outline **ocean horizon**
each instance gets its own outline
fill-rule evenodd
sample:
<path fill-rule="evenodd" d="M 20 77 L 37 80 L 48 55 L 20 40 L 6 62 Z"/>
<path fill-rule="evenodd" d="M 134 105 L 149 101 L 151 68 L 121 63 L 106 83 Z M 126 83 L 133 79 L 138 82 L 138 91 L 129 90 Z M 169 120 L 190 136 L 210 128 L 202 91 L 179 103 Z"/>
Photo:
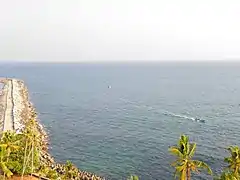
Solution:
<path fill-rule="evenodd" d="M 113 180 L 125 179 L 131 174 L 137 174 L 141 179 L 154 180 L 158 179 L 165 180 L 173 177 L 174 168 L 169 165 L 175 158 L 168 153 L 168 148 L 176 144 L 180 135 L 184 133 L 190 136 L 190 140 L 197 143 L 196 159 L 203 160 L 209 164 L 215 173 L 219 173 L 226 165 L 223 161 L 224 157 L 228 155 L 226 148 L 231 145 L 239 145 L 240 134 L 237 128 L 240 124 L 240 100 L 239 96 L 240 90 L 240 62 L 222 62 L 161 62 L 95 63 L 0 63 L 0 77 L 12 77 L 24 80 L 29 90 L 30 98 L 36 108 L 41 123 L 45 126 L 50 138 L 50 151 L 58 162 L 64 162 L 69 159 L 82 170 L 90 171 Z M 207 174 L 194 175 L 195 179 L 208 179 Z"/>

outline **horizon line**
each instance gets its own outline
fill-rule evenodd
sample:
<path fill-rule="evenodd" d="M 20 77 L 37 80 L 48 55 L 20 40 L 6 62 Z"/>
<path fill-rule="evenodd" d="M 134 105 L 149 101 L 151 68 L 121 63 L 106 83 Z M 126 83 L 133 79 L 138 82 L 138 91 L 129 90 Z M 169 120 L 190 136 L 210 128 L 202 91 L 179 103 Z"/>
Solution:
<path fill-rule="evenodd" d="M 113 63 L 111 64 L 118 63 L 183 63 L 187 62 L 192 63 L 202 63 L 200 62 L 207 63 L 205 62 L 209 63 L 228 62 L 239 62 L 240 64 L 240 59 L 218 59 L 214 60 L 95 60 L 87 61 L 89 60 L 77 61 L 42 61 L 36 60 L 38 61 L 20 60 L 0 60 L 0 64 L 5 64 L 24 63 L 37 63 L 39 64 L 44 63 L 44 64 L 48 63 L 55 64 L 53 63 L 62 64 L 78 64 L 82 63 L 86 64 L 105 63 Z"/>

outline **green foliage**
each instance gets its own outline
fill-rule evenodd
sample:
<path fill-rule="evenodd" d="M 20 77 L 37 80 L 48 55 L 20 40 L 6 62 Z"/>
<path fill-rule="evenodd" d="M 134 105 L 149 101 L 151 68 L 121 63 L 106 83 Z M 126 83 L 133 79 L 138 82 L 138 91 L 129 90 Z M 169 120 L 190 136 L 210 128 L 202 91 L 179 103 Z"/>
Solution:
<path fill-rule="evenodd" d="M 23 158 L 22 165 L 23 163 L 22 174 L 22 178 L 25 173 L 29 174 L 29 172 L 28 171 L 30 167 L 30 173 L 34 173 L 39 167 L 40 166 L 39 153 L 41 152 L 39 152 L 41 145 L 41 137 L 37 129 L 37 125 L 35 120 L 29 120 L 31 121 L 27 122 L 25 129 L 23 133 L 24 137 L 22 142 L 23 142 L 24 153 Z"/>
<path fill-rule="evenodd" d="M 59 174 L 54 170 L 49 167 L 44 166 L 46 165 L 42 165 L 39 167 L 39 171 L 38 174 L 43 177 L 46 177 L 50 179 L 57 179 L 59 178 Z"/>
<path fill-rule="evenodd" d="M 7 177 L 9 177 L 13 175 L 13 174 L 10 170 L 6 164 L 6 162 L 0 162 L 0 166 L 1 170 L 5 173 L 3 174 L 6 174 Z"/>
<path fill-rule="evenodd" d="M 20 143 L 20 136 L 19 136 L 16 134 L 9 131 L 8 131 L 4 133 L 3 133 L 0 140 L 0 167 L 3 172 L 4 172 L 4 176 L 7 175 L 5 176 L 9 177 L 13 175 L 13 173 L 10 166 L 12 159 L 12 158 L 11 154 L 15 152 L 16 152 L 21 149 L 19 145 Z"/>
<path fill-rule="evenodd" d="M 179 176 L 180 178 L 180 180 L 186 180 L 184 179 L 190 180 L 191 176 L 191 172 L 197 172 L 198 174 L 199 170 L 197 169 L 206 169 L 210 175 L 212 172 L 209 166 L 205 163 L 201 161 L 195 160 L 192 159 L 196 150 L 196 143 L 190 143 L 189 140 L 188 136 L 182 135 L 181 136 L 179 140 L 177 146 L 172 146 L 169 150 L 169 152 L 175 156 L 176 156 L 176 162 L 175 160 L 172 164 L 173 167 L 175 167 L 175 177 Z"/>
<path fill-rule="evenodd" d="M 227 171 L 229 172 L 223 172 L 219 178 L 216 180 L 237 180 L 240 178 L 235 177 L 235 175 L 231 172 Z"/>
<path fill-rule="evenodd" d="M 240 150 L 238 146 L 230 146 L 227 150 L 229 151 L 230 155 L 230 156 L 225 158 L 224 160 L 227 164 L 228 162 L 228 167 L 231 173 L 233 173 L 235 177 L 239 177 L 240 165 Z"/>
<path fill-rule="evenodd" d="M 40 159 L 40 152 L 42 145 L 41 136 L 36 128 L 36 121 L 29 121 L 23 133 L 21 134 L 17 134 L 14 132 L 7 131 L 2 134 L 0 140 L 0 170 L 3 174 L 0 179 L 5 179 L 5 176 L 9 177 L 13 175 L 13 174 L 22 175 L 26 174 L 37 173 L 41 176 L 46 177 L 50 179 L 59 179 L 67 180 L 79 178 L 78 176 L 79 172 L 78 168 L 69 161 L 68 160 L 64 166 L 64 174 L 60 176 L 57 172 L 44 164 L 41 164 Z M 197 147 L 196 143 L 190 143 L 188 136 L 181 135 L 177 145 L 169 148 L 169 152 L 177 158 L 171 165 L 175 168 L 175 177 L 179 177 L 180 180 L 190 180 L 192 172 L 198 173 L 200 169 L 205 169 L 209 174 L 213 174 L 210 168 L 206 163 L 194 159 L 194 155 Z M 240 148 L 237 146 L 231 146 L 227 149 L 230 154 L 230 156 L 223 159 L 227 164 L 227 168 L 215 180 L 240 180 L 239 174 L 240 170 Z M 131 175 L 127 180 L 139 180 L 139 177 L 135 175 Z"/>
<path fill-rule="evenodd" d="M 71 179 L 73 179 L 78 176 L 78 169 L 73 165 L 71 161 L 67 161 L 64 167 L 65 173 L 62 177 L 62 179 L 66 180 Z"/>
<path fill-rule="evenodd" d="M 135 175 L 131 175 L 127 180 L 139 180 L 139 177 Z"/>
<path fill-rule="evenodd" d="M 54 170 L 49 168 L 49 170 L 46 175 L 47 178 L 54 179 L 54 180 L 59 178 L 59 174 Z"/>
<path fill-rule="evenodd" d="M 8 131 L 3 133 L 0 140 L 0 159 L 1 165 L 0 167 L 3 172 L 8 176 L 13 174 L 22 174 L 22 172 L 24 172 L 23 174 L 29 174 L 38 169 L 40 163 L 39 158 L 39 149 L 38 142 L 39 134 L 35 133 L 38 132 L 33 128 L 35 127 L 27 127 L 23 133 L 21 134 L 17 134 L 14 132 Z"/>
<path fill-rule="evenodd" d="M 13 173 L 17 174 L 21 174 L 23 167 L 22 168 L 22 163 L 18 160 L 13 160 L 15 161 L 11 160 L 8 162 L 8 167 Z M 29 168 L 28 171 L 26 172 L 29 172 Z"/>
<path fill-rule="evenodd" d="M 40 159 L 40 152 L 42 145 L 41 136 L 37 130 L 36 121 L 32 120 L 27 123 L 25 130 L 21 134 L 17 134 L 13 132 L 8 131 L 3 133 L 0 140 L 0 169 L 4 174 L 4 179 L 6 175 L 8 178 L 14 174 L 22 175 L 34 173 L 38 173 L 43 176 L 52 179 L 58 179 L 59 175 L 56 171 L 47 166 L 48 165 L 41 164 Z M 63 175 L 62 179 L 75 179 L 78 175 L 78 169 L 68 160 L 64 167 L 65 174 Z"/>

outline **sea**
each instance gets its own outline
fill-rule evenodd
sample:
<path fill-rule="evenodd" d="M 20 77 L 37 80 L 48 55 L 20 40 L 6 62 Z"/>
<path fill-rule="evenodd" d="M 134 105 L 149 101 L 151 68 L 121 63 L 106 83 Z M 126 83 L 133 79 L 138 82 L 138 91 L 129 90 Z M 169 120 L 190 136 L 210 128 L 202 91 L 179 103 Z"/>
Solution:
<path fill-rule="evenodd" d="M 0 77 L 12 77 L 24 80 L 29 90 L 30 98 L 37 110 L 40 122 L 45 126 L 50 138 L 50 151 L 59 162 L 70 160 L 82 170 L 93 172 L 112 180 L 126 179 L 130 174 L 137 174 L 141 180 L 166 180 L 173 179 L 174 168 L 170 166 L 175 158 L 168 151 L 169 147 L 176 145 L 181 133 L 189 136 L 191 141 L 197 143 L 195 159 L 204 161 L 210 165 L 215 175 L 219 173 L 226 165 L 223 160 L 228 154 L 226 148 L 231 145 L 240 145 L 240 63 L 233 62 L 123 62 L 119 63 L 10 63 L 0 64 Z M 202 173 L 194 175 L 194 179 L 213 179 L 202 170 Z"/>

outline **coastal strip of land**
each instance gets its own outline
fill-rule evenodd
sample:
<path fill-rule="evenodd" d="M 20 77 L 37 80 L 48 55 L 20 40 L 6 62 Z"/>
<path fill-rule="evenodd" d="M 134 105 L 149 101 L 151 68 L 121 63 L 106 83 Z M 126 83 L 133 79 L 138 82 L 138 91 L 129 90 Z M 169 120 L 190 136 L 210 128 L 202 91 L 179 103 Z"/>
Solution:
<path fill-rule="evenodd" d="M 24 131 L 25 126 L 28 121 L 33 120 L 36 122 L 37 126 L 36 130 L 41 134 L 42 149 L 40 153 L 40 160 L 49 167 L 50 167 L 58 173 L 63 175 L 64 171 L 64 165 L 59 163 L 55 162 L 54 158 L 49 154 L 48 150 L 49 140 L 46 132 L 43 126 L 39 122 L 36 111 L 32 103 L 30 102 L 29 97 L 28 90 L 26 86 L 23 81 L 16 79 L 4 78 L 0 78 L 0 83 L 2 84 L 2 88 L 0 90 L 0 131 L 2 132 L 11 131 L 15 131 L 16 133 L 20 133 Z M 104 178 L 88 172 L 79 170 L 77 179 L 84 180 L 103 180 Z"/>
<path fill-rule="evenodd" d="M 13 87 L 12 80 L 8 80 L 7 82 L 6 80 L 6 85 L 4 86 L 5 90 L 4 92 L 6 92 L 5 105 L 5 109 L 3 125 L 3 131 L 12 131 L 14 130 L 13 123 L 14 120 L 13 115 L 13 108 L 14 108 L 12 95 L 13 91 Z"/>

